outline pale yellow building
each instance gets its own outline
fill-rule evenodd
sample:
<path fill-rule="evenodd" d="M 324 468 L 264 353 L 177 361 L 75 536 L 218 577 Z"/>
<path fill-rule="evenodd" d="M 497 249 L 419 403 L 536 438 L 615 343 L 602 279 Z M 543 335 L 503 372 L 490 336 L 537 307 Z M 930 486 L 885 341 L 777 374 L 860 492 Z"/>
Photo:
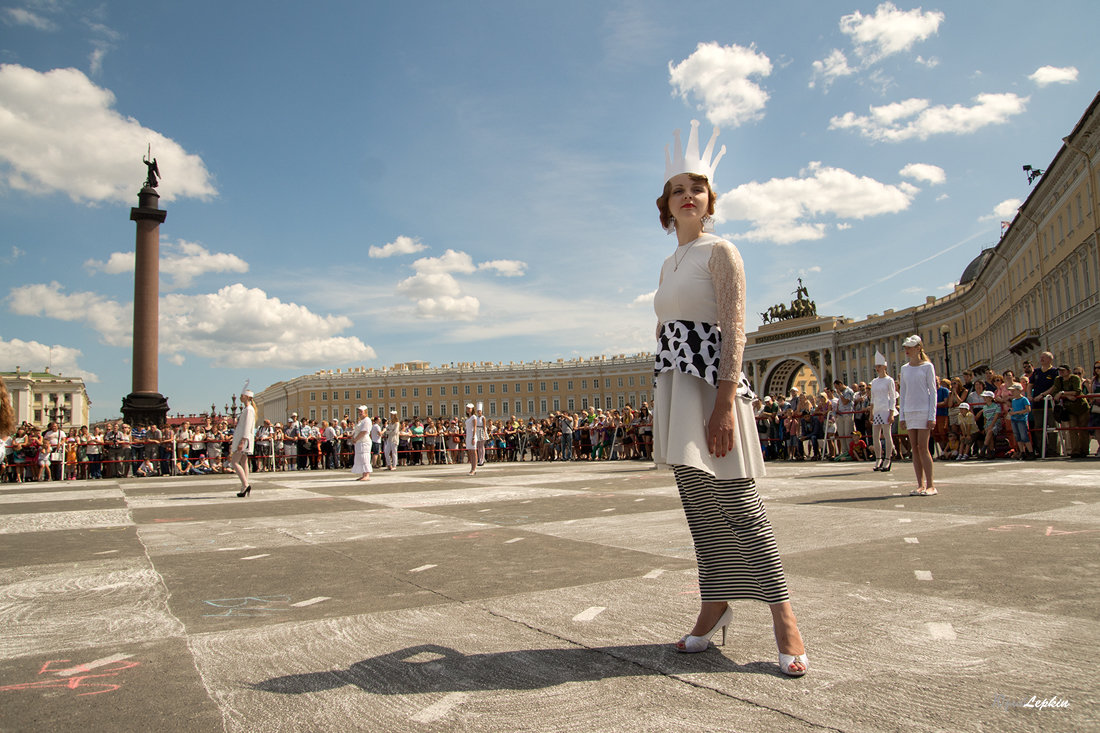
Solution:
<path fill-rule="evenodd" d="M 28 422 L 43 429 L 52 421 L 60 421 L 65 428 L 88 425 L 90 403 L 83 378 L 79 377 L 65 377 L 60 374 L 53 374 L 47 369 L 42 372 L 29 372 L 20 370 L 18 366 L 15 372 L 0 373 L 11 395 L 17 423 Z"/>
<path fill-rule="evenodd" d="M 482 404 L 484 413 L 492 419 L 543 417 L 558 411 L 574 412 L 589 408 L 620 409 L 629 404 L 635 408 L 652 398 L 653 358 L 649 353 L 580 359 L 515 363 L 463 363 L 433 367 L 426 362 L 410 362 L 380 369 L 325 370 L 272 385 L 255 396 L 260 417 L 283 422 L 293 413 L 308 419 L 354 418 L 356 406 L 364 404 L 371 416 L 386 416 L 394 409 L 402 419 L 463 416 L 466 403 Z"/>

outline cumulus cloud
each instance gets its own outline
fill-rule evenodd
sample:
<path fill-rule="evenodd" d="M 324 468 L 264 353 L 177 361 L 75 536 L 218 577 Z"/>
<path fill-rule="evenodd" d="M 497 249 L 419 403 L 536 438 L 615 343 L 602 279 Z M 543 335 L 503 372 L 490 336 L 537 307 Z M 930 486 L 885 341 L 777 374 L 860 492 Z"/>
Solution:
<path fill-rule="evenodd" d="M 165 202 L 181 197 L 207 198 L 218 193 L 200 156 L 187 153 L 177 142 L 114 110 L 115 95 L 93 83 L 82 71 L 71 68 L 43 72 L 10 63 L 0 66 L 0 173 L 7 187 L 36 194 L 64 193 L 76 202 L 96 203 L 105 202 L 131 203 L 147 172 L 140 159 L 150 145 L 164 177 L 158 190 Z"/>
<path fill-rule="evenodd" d="M 907 165 L 898 172 L 901 176 L 928 183 L 934 185 L 943 184 L 946 180 L 946 176 L 945 172 L 941 167 L 929 164 L 912 163 Z"/>
<path fill-rule="evenodd" d="M 162 246 L 160 261 L 160 271 L 162 284 L 175 288 L 184 288 L 190 286 L 196 277 L 207 273 L 218 272 L 248 272 L 249 266 L 242 258 L 230 253 L 212 253 L 200 244 L 181 240 L 174 244 L 166 243 Z M 135 252 L 113 252 L 105 263 L 90 258 L 83 264 L 91 272 L 101 271 L 110 274 L 134 272 L 135 263 Z"/>
<path fill-rule="evenodd" d="M 878 6 L 873 15 L 864 15 L 858 10 L 840 19 L 840 30 L 851 38 L 857 54 L 872 62 L 894 54 L 909 50 L 916 42 L 925 40 L 936 33 L 945 16 L 939 11 L 924 12 L 919 8 L 908 11 L 902 11 L 888 1 Z"/>
<path fill-rule="evenodd" d="M 83 355 L 80 350 L 64 346 L 43 344 L 36 341 L 24 341 L 17 338 L 7 341 L 0 337 L 0 371 L 14 371 L 17 366 L 24 371 L 40 371 L 49 365 L 52 373 L 75 377 L 81 377 L 88 383 L 100 382 L 100 378 L 95 373 L 82 369 L 77 360 Z"/>
<path fill-rule="evenodd" d="M 477 268 L 479 270 L 491 270 L 502 276 L 509 277 L 516 277 L 524 275 L 527 267 L 526 263 L 518 260 L 494 260 L 481 263 Z"/>
<path fill-rule="evenodd" d="M 769 95 L 750 77 L 765 77 L 771 74 L 772 64 L 766 55 L 756 51 L 755 46 L 745 47 L 735 45 L 723 46 L 713 42 L 699 44 L 694 52 L 686 59 L 675 65 L 669 63 L 670 81 L 675 93 L 687 102 L 690 96 L 699 100 L 698 108 L 705 111 L 707 118 L 712 124 L 735 127 L 747 122 L 761 118 Z"/>
<path fill-rule="evenodd" d="M 829 55 L 823 60 L 814 61 L 812 65 L 814 73 L 809 85 L 812 89 L 815 85 L 818 78 L 822 79 L 827 89 L 836 79 L 854 74 L 858 71 L 848 64 L 848 59 L 840 49 L 833 49 Z"/>
<path fill-rule="evenodd" d="M 749 221 L 752 225 L 751 231 L 733 238 L 787 244 L 800 241 L 821 239 L 826 235 L 827 222 L 820 220 L 825 217 L 860 220 L 866 217 L 903 211 L 908 208 L 919 189 L 906 182 L 893 185 L 813 161 L 797 178 L 772 179 L 763 183 L 754 182 L 746 183 L 720 196 L 716 204 L 716 216 L 722 221 Z"/>
<path fill-rule="evenodd" d="M 635 297 L 628 307 L 635 308 L 633 307 L 650 306 L 654 301 L 656 290 L 639 295 Z"/>
<path fill-rule="evenodd" d="M 385 258 L 397 255 L 407 254 L 411 254 L 425 250 L 427 246 L 421 243 L 418 238 L 413 238 L 403 235 L 398 237 L 394 241 L 381 246 L 372 245 L 369 249 L 368 254 L 369 258 Z"/>
<path fill-rule="evenodd" d="M 1017 198 L 1010 198 L 999 203 L 995 206 L 990 214 L 979 217 L 979 221 L 992 221 L 996 220 L 1005 221 L 1011 221 L 1016 215 L 1023 202 Z"/>
<path fill-rule="evenodd" d="M 1010 93 L 997 94 L 979 94 L 973 100 L 973 106 L 955 105 L 948 107 L 944 105 L 930 106 L 929 100 L 913 98 L 899 102 L 870 108 L 870 114 L 862 116 L 849 112 L 830 120 L 830 129 L 855 129 L 863 136 L 877 141 L 898 142 L 913 139 L 925 140 L 934 135 L 945 134 L 967 134 L 975 132 L 989 125 L 1006 123 L 1012 116 L 1023 113 L 1030 98 Z"/>
<path fill-rule="evenodd" d="M 498 260 L 488 261 L 475 265 L 472 257 L 464 252 L 448 249 L 441 256 L 419 258 L 411 264 L 414 274 L 398 283 L 397 291 L 414 302 L 413 314 L 418 318 L 429 319 L 474 320 L 480 313 L 480 300 L 475 296 L 467 294 L 454 274 L 467 275 L 482 271 L 488 271 L 504 277 L 515 277 L 524 275 L 527 266 L 525 262 L 513 260 Z"/>
<path fill-rule="evenodd" d="M 282 302 L 260 290 L 238 283 L 221 288 L 217 293 L 190 295 L 175 293 L 163 295 L 159 305 L 159 349 L 162 356 L 178 364 L 188 354 L 210 359 L 215 366 L 302 368 L 376 359 L 376 352 L 358 338 L 339 335 L 353 325 L 348 317 L 319 315 L 300 305 Z M 132 303 L 122 304 L 89 292 L 66 294 L 57 282 L 47 284 L 26 285 L 13 289 L 8 298 L 10 310 L 21 315 L 42 316 L 85 324 L 97 332 L 106 344 L 128 348 L 132 341 Z"/>
<path fill-rule="evenodd" d="M 83 323 L 99 333 L 103 343 L 115 346 L 130 346 L 132 341 L 132 304 L 123 305 L 114 300 L 92 292 L 63 293 L 61 284 L 55 281 L 48 284 L 31 284 L 13 288 L 7 298 L 10 310 L 18 315 L 46 317 L 64 321 Z"/>
<path fill-rule="evenodd" d="M 1039 68 L 1027 78 L 1040 87 L 1044 87 L 1048 85 L 1057 83 L 1062 84 L 1068 84 L 1076 82 L 1078 78 L 1078 69 L 1072 66 L 1066 67 L 1055 67 L 1047 65 Z"/>
<path fill-rule="evenodd" d="M 844 52 L 834 48 L 825 59 L 812 62 L 813 75 L 809 84 L 812 89 L 820 79 L 826 91 L 836 79 L 861 72 L 889 56 L 907 51 L 917 43 L 935 34 L 944 19 L 944 13 L 937 11 L 922 12 L 920 8 L 909 11 L 901 11 L 890 2 L 879 4 L 873 15 L 865 15 L 858 11 L 842 17 L 839 23 L 840 30 L 851 39 L 854 51 L 859 60 L 854 66 L 850 64 Z M 869 81 L 885 89 L 891 83 L 879 71 L 870 74 Z M 939 64 L 938 59 L 919 56 L 914 61 L 931 69 Z"/>

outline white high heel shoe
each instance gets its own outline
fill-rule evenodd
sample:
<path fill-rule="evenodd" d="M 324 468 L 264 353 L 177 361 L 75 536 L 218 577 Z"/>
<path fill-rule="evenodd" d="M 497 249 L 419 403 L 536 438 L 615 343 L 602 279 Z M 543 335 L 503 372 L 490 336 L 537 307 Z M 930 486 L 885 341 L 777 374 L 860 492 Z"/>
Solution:
<path fill-rule="evenodd" d="M 792 677 L 800 677 L 806 674 L 808 670 L 808 657 L 806 653 L 798 655 L 788 655 L 779 651 L 779 666 L 781 671 L 786 675 Z M 796 663 L 800 663 L 803 666 L 803 670 L 791 670 L 791 666 Z"/>
<path fill-rule="evenodd" d="M 705 634 L 700 636 L 690 635 L 685 635 L 676 645 L 677 651 L 683 653 L 697 653 L 705 651 L 709 646 L 711 636 L 720 628 L 722 631 L 722 641 L 721 645 L 725 645 L 726 634 L 726 630 L 732 619 L 732 608 L 728 606 L 715 625 Z"/>

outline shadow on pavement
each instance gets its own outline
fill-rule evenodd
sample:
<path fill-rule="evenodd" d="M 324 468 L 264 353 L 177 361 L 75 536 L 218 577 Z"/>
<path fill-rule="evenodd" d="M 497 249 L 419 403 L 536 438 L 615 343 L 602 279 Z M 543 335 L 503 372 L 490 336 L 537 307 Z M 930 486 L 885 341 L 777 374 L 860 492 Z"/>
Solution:
<path fill-rule="evenodd" d="M 677 653 L 670 644 L 657 644 L 574 649 L 544 649 L 467 655 L 447 647 L 425 644 L 366 659 L 351 665 L 347 670 L 333 670 L 276 677 L 250 685 L 253 689 L 280 694 L 299 694 L 328 690 L 351 685 L 376 694 L 410 694 L 432 692 L 503 690 L 526 690 L 550 687 L 569 682 L 583 682 L 619 677 L 738 672 L 782 676 L 774 662 L 735 663 L 713 648 L 699 654 Z"/>

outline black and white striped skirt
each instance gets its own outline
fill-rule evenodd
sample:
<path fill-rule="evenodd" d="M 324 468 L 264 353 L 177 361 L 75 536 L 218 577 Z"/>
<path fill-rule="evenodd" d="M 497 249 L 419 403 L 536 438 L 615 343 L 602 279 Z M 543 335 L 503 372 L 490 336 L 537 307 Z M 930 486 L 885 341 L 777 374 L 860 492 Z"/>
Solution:
<path fill-rule="evenodd" d="M 753 478 L 721 480 L 706 472 L 691 466 L 674 466 L 674 474 L 696 551 L 702 602 L 716 602 L 736 600 L 756 600 L 771 604 L 789 601 L 788 590 L 775 537 Z"/>

